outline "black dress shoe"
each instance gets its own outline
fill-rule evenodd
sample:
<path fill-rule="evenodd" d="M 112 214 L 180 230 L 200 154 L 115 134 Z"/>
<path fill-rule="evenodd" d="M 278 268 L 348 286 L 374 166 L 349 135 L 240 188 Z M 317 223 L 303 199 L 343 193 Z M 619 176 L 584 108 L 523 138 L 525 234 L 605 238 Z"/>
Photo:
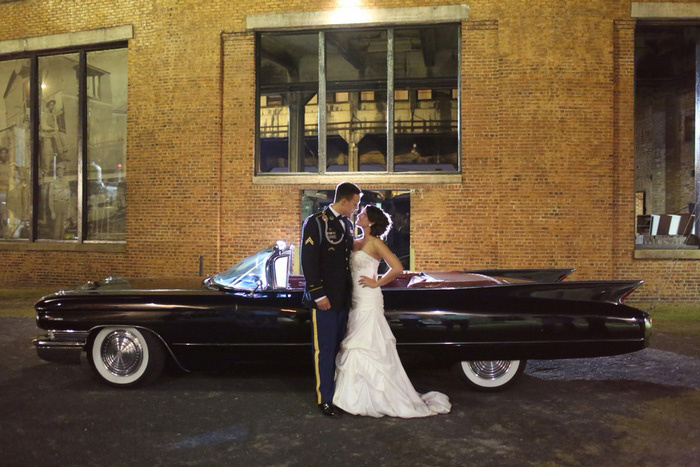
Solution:
<path fill-rule="evenodd" d="M 321 403 L 320 405 L 319 403 L 319 408 L 324 415 L 329 416 L 336 416 L 340 415 L 340 413 L 336 407 L 329 403 Z"/>

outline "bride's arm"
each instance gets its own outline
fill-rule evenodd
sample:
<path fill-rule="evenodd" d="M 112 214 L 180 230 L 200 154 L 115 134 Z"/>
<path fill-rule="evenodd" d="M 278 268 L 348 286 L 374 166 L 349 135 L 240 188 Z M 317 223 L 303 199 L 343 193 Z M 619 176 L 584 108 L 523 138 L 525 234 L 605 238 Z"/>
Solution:
<path fill-rule="evenodd" d="M 391 269 L 379 279 L 370 278 L 366 276 L 362 276 L 359 282 L 362 285 L 372 288 L 381 287 L 391 282 L 403 272 L 403 267 L 398 257 L 379 239 L 377 239 L 373 242 L 377 252 L 386 262 Z"/>

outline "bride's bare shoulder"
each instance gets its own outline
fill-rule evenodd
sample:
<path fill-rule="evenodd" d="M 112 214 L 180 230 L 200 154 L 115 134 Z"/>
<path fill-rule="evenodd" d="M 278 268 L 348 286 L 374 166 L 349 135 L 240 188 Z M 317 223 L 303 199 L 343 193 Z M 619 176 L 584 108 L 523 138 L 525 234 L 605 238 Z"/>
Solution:
<path fill-rule="evenodd" d="M 366 241 L 374 247 L 380 247 L 381 245 L 385 245 L 383 241 L 380 238 L 369 235 L 368 236 L 368 240 Z"/>
<path fill-rule="evenodd" d="M 367 250 L 376 256 L 377 254 L 384 245 L 383 241 L 376 237 L 367 234 L 367 239 L 363 249 Z"/>

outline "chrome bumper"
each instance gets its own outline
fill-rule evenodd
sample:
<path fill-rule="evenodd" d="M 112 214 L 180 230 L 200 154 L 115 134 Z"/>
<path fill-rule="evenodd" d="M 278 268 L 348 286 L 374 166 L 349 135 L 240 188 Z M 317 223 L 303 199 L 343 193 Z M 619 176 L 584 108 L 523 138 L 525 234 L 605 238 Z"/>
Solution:
<path fill-rule="evenodd" d="M 47 335 L 38 337 L 32 341 L 37 351 L 37 355 L 44 360 L 52 362 L 69 363 L 80 364 L 80 355 L 86 344 L 89 332 L 85 331 L 48 331 Z"/>

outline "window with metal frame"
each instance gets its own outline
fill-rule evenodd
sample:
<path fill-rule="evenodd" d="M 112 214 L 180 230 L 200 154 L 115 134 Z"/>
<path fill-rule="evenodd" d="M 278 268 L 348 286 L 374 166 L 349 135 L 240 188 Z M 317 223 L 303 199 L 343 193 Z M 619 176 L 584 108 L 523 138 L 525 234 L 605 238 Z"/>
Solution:
<path fill-rule="evenodd" d="M 127 99 L 127 43 L 120 42 L 107 45 L 52 51 L 33 51 L 0 58 L 0 83 L 3 89 L 0 109 L 0 241 L 103 242 L 124 242 L 126 238 L 126 121 Z"/>
<path fill-rule="evenodd" d="M 697 170 L 700 165 L 700 140 L 696 134 L 696 113 L 700 103 L 700 89 L 698 85 L 700 73 L 700 25 L 696 23 L 651 23 L 639 22 L 635 32 L 635 163 L 635 250 L 652 253 L 656 258 L 664 250 L 680 254 L 696 253 L 700 246 L 698 231 L 700 224 L 698 213 L 700 186 Z"/>
<path fill-rule="evenodd" d="M 335 29 L 318 31 L 260 32 L 256 35 L 257 107 L 256 174 L 363 172 L 397 173 L 402 172 L 456 173 L 460 171 L 460 152 L 458 119 L 459 107 L 460 24 L 443 24 L 417 27 Z"/>

